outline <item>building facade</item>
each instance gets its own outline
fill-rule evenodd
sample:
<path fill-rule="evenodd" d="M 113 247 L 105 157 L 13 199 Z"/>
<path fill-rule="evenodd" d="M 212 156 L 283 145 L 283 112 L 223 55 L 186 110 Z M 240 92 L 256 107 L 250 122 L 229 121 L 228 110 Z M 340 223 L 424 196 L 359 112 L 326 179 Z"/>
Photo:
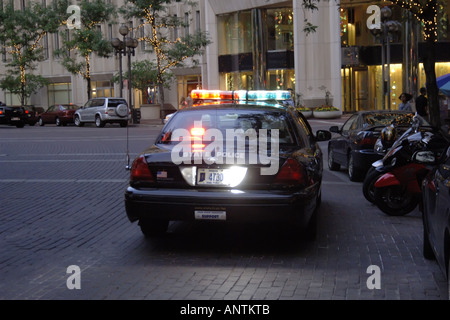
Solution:
<path fill-rule="evenodd" d="M 370 6 L 383 7 L 389 5 L 389 1 L 367 1 L 361 0 L 321 1 L 317 11 L 303 10 L 302 1 L 286 0 L 197 0 L 197 6 L 192 8 L 182 3 L 174 3 L 169 6 L 168 14 L 190 23 L 184 28 L 170 31 L 169 37 L 174 38 L 198 31 L 206 31 L 212 41 L 196 64 L 188 61 L 184 68 L 173 68 L 174 79 L 170 88 L 165 90 L 165 102 L 177 109 L 181 100 L 196 88 L 231 90 L 244 89 L 293 89 L 305 106 L 316 107 L 325 103 L 327 97 L 334 106 L 345 112 L 373 109 L 397 109 L 399 93 L 406 91 L 416 95 L 419 88 L 425 84 L 425 75 L 420 61 L 422 46 L 421 26 L 403 9 L 393 6 L 391 19 L 398 21 L 401 25 L 399 32 L 389 35 L 389 57 L 382 53 L 387 51 L 387 41 L 370 31 L 368 25 L 371 15 Z M 29 104 L 46 107 L 54 103 L 73 103 L 82 106 L 87 100 L 86 81 L 79 76 L 70 74 L 52 53 L 61 45 L 60 33 L 46 35 L 43 39 L 44 60 L 38 63 L 36 72 L 48 79 L 51 83 L 31 96 Z M 92 97 L 128 96 L 126 82 L 122 93 L 119 85 L 111 80 L 119 70 L 119 57 L 101 58 L 93 55 L 91 61 Z M 450 72 L 448 16 L 450 9 L 447 1 L 441 1 L 438 11 L 438 50 L 436 70 L 437 77 Z M 126 21 L 120 16 L 116 20 L 97 26 L 108 40 L 120 36 L 118 30 L 121 24 L 136 28 L 142 21 Z M 159 93 L 156 87 L 150 85 L 145 93 L 134 89 L 132 102 L 135 107 L 159 103 Z M 141 40 L 131 61 L 154 60 L 154 56 Z M 18 98 L 7 92 L 0 91 L 0 100 L 9 104 L 18 104 Z M 316 32 L 309 34 L 303 31 L 305 20 L 317 26 Z M 0 64 L 0 74 L 5 74 L 8 55 L 3 52 Z M 145 33 L 145 27 L 134 31 L 134 38 L 141 38 Z M 108 0 L 119 8 L 124 4 L 124 0 Z M 127 60 L 123 57 L 123 70 L 127 71 Z M 16 5 L 19 9 L 23 1 L 15 0 Z"/>

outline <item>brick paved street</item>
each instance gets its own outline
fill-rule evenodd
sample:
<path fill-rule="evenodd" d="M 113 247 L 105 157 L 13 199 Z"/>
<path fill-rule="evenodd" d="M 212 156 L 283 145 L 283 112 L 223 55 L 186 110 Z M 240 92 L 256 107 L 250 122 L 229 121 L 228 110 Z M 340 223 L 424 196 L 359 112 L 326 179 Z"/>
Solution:
<path fill-rule="evenodd" d="M 136 223 L 131 224 L 126 217 L 123 202 L 128 173 L 125 169 L 126 133 L 130 136 L 129 148 L 132 158 L 153 141 L 160 126 L 148 122 L 126 128 L 108 125 L 101 129 L 89 126 L 83 128 L 50 126 L 17 128 L 11 127 L 0 128 L 0 290 L 0 299 L 59 299 L 88 300 L 92 299 L 123 300 L 301 300 L 308 299 L 331 300 L 448 300 L 446 282 L 436 262 L 425 260 L 422 255 L 422 224 L 419 210 L 402 217 L 388 217 L 364 199 L 360 183 L 349 182 L 345 172 L 330 172 L 326 167 L 326 142 L 321 144 L 324 155 L 323 203 L 320 211 L 318 239 L 314 242 L 303 242 L 290 237 L 283 226 L 196 223 L 171 223 L 167 236 L 151 240 L 143 237 Z M 68 290 L 67 266 L 78 265 L 81 271 L 81 289 Z M 380 268 L 381 289 L 369 289 L 367 268 L 373 264 Z M 311 121 L 313 128 L 328 128 L 331 121 Z"/>

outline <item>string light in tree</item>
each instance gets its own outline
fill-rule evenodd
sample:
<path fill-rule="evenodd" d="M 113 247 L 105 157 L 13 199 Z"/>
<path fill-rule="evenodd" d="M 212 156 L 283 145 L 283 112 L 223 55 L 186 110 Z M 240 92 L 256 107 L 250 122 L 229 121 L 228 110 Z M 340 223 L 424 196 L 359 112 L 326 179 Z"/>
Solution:
<path fill-rule="evenodd" d="M 424 4 L 418 1 L 393 0 L 389 1 L 411 12 L 416 19 L 423 25 L 423 33 L 425 41 L 432 41 L 436 42 L 437 40 L 438 25 L 437 20 L 438 9 L 436 0 L 432 1 L 426 1 Z"/>

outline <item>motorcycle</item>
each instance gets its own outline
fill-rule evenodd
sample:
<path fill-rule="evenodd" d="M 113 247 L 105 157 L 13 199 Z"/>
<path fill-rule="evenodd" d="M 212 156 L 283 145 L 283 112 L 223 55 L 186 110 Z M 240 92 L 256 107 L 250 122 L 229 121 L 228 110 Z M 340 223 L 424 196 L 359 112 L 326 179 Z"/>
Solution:
<path fill-rule="evenodd" d="M 378 161 L 373 164 L 373 170 L 367 174 L 365 181 L 368 191 L 373 198 L 373 203 L 381 210 L 385 213 L 392 216 L 400 216 L 405 215 L 413 211 L 418 204 L 421 198 L 421 182 L 443 151 L 447 142 L 443 135 L 436 131 L 430 130 L 419 130 L 420 126 L 420 121 L 418 117 L 414 117 L 411 127 L 398 139 L 394 143 L 382 160 Z"/>
<path fill-rule="evenodd" d="M 386 154 L 393 145 L 398 138 L 399 128 L 397 128 L 397 122 L 394 120 L 391 124 L 387 125 L 381 132 L 380 136 L 377 140 L 374 147 L 375 152 L 379 154 Z M 379 168 L 383 165 L 382 159 L 373 163 L 371 167 L 366 174 L 363 184 L 363 195 L 369 202 L 374 203 L 374 184 L 384 172 L 376 169 Z M 399 138 L 402 139 L 410 133 L 412 129 L 408 128 L 411 129 Z"/>

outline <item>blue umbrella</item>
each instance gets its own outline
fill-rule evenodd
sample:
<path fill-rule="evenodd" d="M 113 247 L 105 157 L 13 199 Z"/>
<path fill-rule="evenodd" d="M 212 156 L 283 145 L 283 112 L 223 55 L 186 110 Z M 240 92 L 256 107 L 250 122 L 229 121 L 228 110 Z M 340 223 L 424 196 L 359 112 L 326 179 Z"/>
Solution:
<path fill-rule="evenodd" d="M 448 96 L 450 96 L 450 73 L 445 75 L 444 75 L 437 78 L 437 85 L 441 92 Z"/>

